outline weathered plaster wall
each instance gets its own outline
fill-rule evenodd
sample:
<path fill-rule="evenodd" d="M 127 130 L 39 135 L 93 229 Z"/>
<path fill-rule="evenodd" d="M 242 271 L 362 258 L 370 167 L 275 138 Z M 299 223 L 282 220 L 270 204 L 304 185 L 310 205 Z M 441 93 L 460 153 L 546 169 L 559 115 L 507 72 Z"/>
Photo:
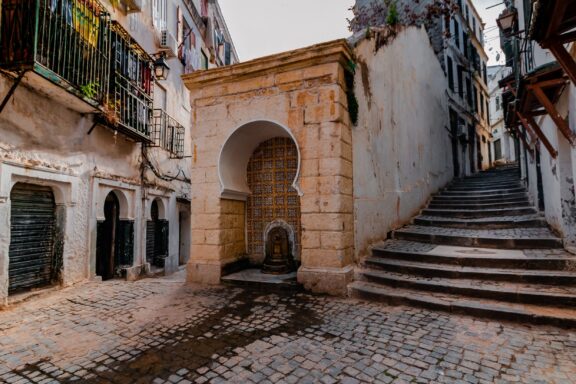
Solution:
<path fill-rule="evenodd" d="M 408 222 L 426 202 L 431 194 L 446 184 L 453 175 L 446 100 L 446 79 L 423 28 L 411 27 L 400 32 L 396 38 L 375 52 L 375 40 L 362 40 L 355 51 L 359 63 L 355 79 L 355 88 L 360 107 L 358 125 L 352 129 L 353 141 L 355 254 L 357 259 L 366 254 L 370 245 L 384 239 L 388 231 L 399 227 Z"/>
<path fill-rule="evenodd" d="M 541 169 L 544 192 L 545 215 L 549 224 L 564 237 L 565 247 L 576 247 L 576 209 L 575 186 L 576 151 L 558 129 L 550 117 L 546 115 L 537 120 L 543 132 L 559 153 L 556 159 L 552 158 L 544 146 L 540 144 Z M 576 104 L 575 87 L 571 84 L 557 102 L 556 107 L 561 116 L 567 117 L 571 127 L 576 127 L 576 120 L 573 115 L 576 114 Z M 538 194 L 536 174 L 536 162 L 530 164 L 530 192 L 536 202 Z"/>

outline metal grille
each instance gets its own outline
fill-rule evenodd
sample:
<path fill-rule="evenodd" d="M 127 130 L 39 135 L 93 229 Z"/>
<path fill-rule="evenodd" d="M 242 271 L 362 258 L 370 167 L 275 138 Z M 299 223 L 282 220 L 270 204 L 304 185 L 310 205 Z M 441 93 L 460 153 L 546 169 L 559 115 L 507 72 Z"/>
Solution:
<path fill-rule="evenodd" d="M 9 293 L 50 285 L 56 279 L 56 261 L 54 255 L 55 217 L 55 205 L 53 192 L 50 188 L 28 184 L 18 183 L 14 187 L 11 193 L 11 239 L 9 249 Z"/>
<path fill-rule="evenodd" d="M 66 81 L 85 97 L 101 103 L 106 95 L 108 87 L 110 43 L 110 16 L 101 3 L 96 0 L 0 0 L 1 15 L 0 66 L 8 69 L 29 68 L 33 65 L 50 80 L 57 82 Z"/>
<path fill-rule="evenodd" d="M 285 221 L 292 226 L 295 232 L 296 249 L 299 249 L 301 228 L 300 217 L 300 202 L 297 191 L 291 186 L 296 175 L 298 166 L 298 158 L 296 146 L 290 138 L 275 138 L 264 142 L 255 150 L 249 162 L 247 171 L 248 183 L 252 193 L 247 200 L 247 221 L 248 253 L 255 256 L 264 256 L 264 232 L 266 227 L 270 222 L 280 219 Z"/>
<path fill-rule="evenodd" d="M 184 127 L 162 109 L 154 109 L 153 124 L 151 134 L 152 146 L 160 147 L 170 152 L 172 158 L 183 158 L 184 154 Z"/>

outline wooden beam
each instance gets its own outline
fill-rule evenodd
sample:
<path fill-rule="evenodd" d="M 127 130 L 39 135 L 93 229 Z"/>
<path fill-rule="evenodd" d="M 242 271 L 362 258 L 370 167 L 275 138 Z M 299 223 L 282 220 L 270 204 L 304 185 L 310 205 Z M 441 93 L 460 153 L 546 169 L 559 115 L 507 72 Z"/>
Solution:
<path fill-rule="evenodd" d="M 576 40 L 576 31 L 572 31 L 556 36 L 548 40 L 542 42 L 541 45 L 543 48 L 547 48 L 552 44 L 557 43 L 564 44 L 569 43 Z"/>
<path fill-rule="evenodd" d="M 558 128 L 570 143 L 573 145 L 576 143 L 576 138 L 574 134 L 571 130 L 567 123 L 560 115 L 557 111 L 555 107 L 552 103 L 548 98 L 542 89 L 536 85 L 527 86 L 534 94 L 546 110 Z"/>
<path fill-rule="evenodd" d="M 550 18 L 546 35 L 546 38 L 556 35 L 558 30 L 559 29 L 565 14 L 565 11 L 568 5 L 569 1 L 563 0 L 555 0 L 554 3 L 552 13 Z"/>
<path fill-rule="evenodd" d="M 574 85 L 576 85 L 576 63 L 572 57 L 565 48 L 563 44 L 559 43 L 556 43 L 549 46 L 549 49 L 553 54 L 556 58 L 558 62 L 570 78 Z"/>
<path fill-rule="evenodd" d="M 519 120 L 519 121 L 528 133 L 530 137 L 531 143 L 536 143 L 538 139 L 538 138 L 531 128 L 529 127 L 528 123 L 524 118 L 524 117 L 521 113 L 517 111 L 516 114 Z"/>
<path fill-rule="evenodd" d="M 567 83 L 567 79 L 563 78 L 559 78 L 561 79 L 546 80 L 534 83 L 531 85 L 536 85 L 541 88 L 546 88 L 554 86 L 558 86 L 563 85 Z"/>
<path fill-rule="evenodd" d="M 534 116 L 532 117 L 546 115 L 547 113 L 548 112 L 544 109 L 542 109 L 535 111 L 531 111 L 527 113 L 524 113 L 525 116 Z"/>
<path fill-rule="evenodd" d="M 523 132 L 515 125 L 514 127 L 518 135 L 522 141 L 523 142 L 524 146 L 530 154 L 533 160 L 534 157 L 534 153 L 532 151 L 532 149 L 527 142 L 526 138 Z"/>
<path fill-rule="evenodd" d="M 544 134 L 538 125 L 535 121 L 531 116 L 524 116 L 518 111 L 518 116 L 527 131 L 529 130 L 529 127 L 531 127 L 530 131 L 534 131 L 551 156 L 554 158 L 556 158 L 558 154 L 557 150 L 553 146 Z"/>

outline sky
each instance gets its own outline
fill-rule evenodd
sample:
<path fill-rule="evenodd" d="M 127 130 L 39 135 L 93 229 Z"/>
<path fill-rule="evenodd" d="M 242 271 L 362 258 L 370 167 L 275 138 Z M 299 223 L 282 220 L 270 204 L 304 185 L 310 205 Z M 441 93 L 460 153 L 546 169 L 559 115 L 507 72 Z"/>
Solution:
<path fill-rule="evenodd" d="M 336 39 L 349 37 L 347 18 L 353 18 L 352 12 L 348 9 L 354 4 L 354 0 L 219 0 L 222 11 L 231 34 L 238 54 L 241 61 L 245 61 L 255 58 L 312 45 L 318 43 Z M 489 65 L 497 64 L 495 57 L 499 53 L 498 29 L 494 28 L 496 16 L 504 9 L 503 4 L 490 9 L 486 8 L 503 2 L 501 0 L 473 0 L 474 5 L 485 23 L 485 32 L 486 50 L 490 58 Z"/>

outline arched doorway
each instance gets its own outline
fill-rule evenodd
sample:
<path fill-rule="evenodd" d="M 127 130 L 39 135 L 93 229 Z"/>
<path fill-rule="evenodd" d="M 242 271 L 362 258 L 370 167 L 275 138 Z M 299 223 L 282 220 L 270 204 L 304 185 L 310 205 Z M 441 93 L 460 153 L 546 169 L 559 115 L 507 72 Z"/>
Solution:
<path fill-rule="evenodd" d="M 56 206 L 53 192 L 51 188 L 37 185 L 22 183 L 16 183 L 12 189 L 10 195 L 11 203 L 9 261 L 8 273 L 9 279 L 9 286 L 8 290 L 10 294 L 50 285 L 57 281 L 59 272 L 59 261 L 55 253 L 56 223 Z"/>
<path fill-rule="evenodd" d="M 295 235 L 293 240 L 295 244 L 290 244 L 291 256 L 297 260 L 299 255 L 301 227 L 300 216 L 300 201 L 298 193 L 293 186 L 298 170 L 298 153 L 296 145 L 291 138 L 283 137 L 276 137 L 262 142 L 253 152 L 248 163 L 247 172 L 248 186 L 251 192 L 247 199 L 246 207 L 247 221 L 247 243 L 248 253 L 252 261 L 259 264 L 264 261 L 266 248 L 265 232 L 272 222 L 285 223 L 290 226 Z"/>
<path fill-rule="evenodd" d="M 117 264 L 117 256 L 118 250 L 117 248 L 118 232 L 120 225 L 120 204 L 118 198 L 114 192 L 110 192 L 105 199 L 104 208 L 104 212 L 105 220 L 98 225 L 98 239 L 97 250 L 96 271 L 97 275 L 101 276 L 104 281 L 114 277 L 115 267 Z"/>
<path fill-rule="evenodd" d="M 148 263 L 152 266 L 163 268 L 165 264 L 165 260 L 168 256 L 168 233 L 169 235 L 168 221 L 163 218 L 163 207 L 158 199 L 152 200 L 150 211 L 150 219 L 147 223 L 146 244 L 146 258 Z"/>

